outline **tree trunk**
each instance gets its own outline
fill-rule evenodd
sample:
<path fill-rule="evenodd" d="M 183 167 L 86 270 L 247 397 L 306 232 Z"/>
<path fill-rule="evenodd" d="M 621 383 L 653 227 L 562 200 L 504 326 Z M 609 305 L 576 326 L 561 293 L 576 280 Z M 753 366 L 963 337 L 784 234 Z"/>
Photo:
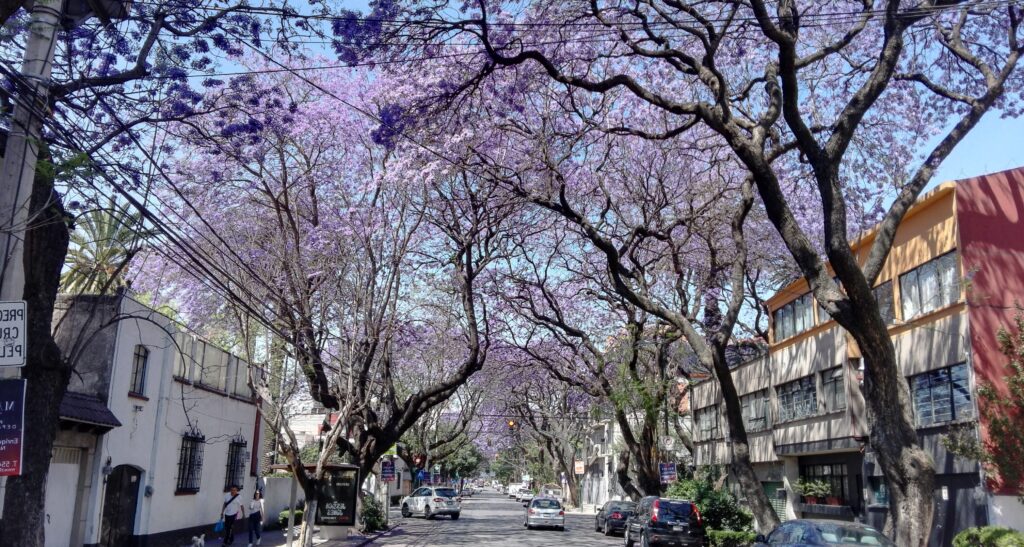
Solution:
<path fill-rule="evenodd" d="M 929 452 L 922 447 L 913 424 L 909 388 L 899 371 L 894 348 L 886 330 L 879 331 L 863 327 L 850 331 L 860 347 L 865 363 L 865 396 L 871 445 L 877 456 L 890 492 L 889 521 L 886 526 L 886 531 L 898 545 L 923 547 L 928 544 L 934 512 L 933 496 L 935 477 L 934 462 Z"/>
<path fill-rule="evenodd" d="M 750 455 L 749 444 L 742 418 L 742 411 L 737 390 L 733 381 L 723 346 L 716 349 L 714 356 L 714 370 L 720 386 L 726 409 L 726 419 L 729 429 L 730 440 L 729 444 L 731 455 L 730 468 L 739 485 L 756 520 L 760 531 L 768 532 L 779 526 L 780 520 L 769 500 L 766 492 L 754 472 Z"/>
<path fill-rule="evenodd" d="M 630 454 L 628 450 L 620 452 L 616 469 L 616 476 L 620 486 L 627 495 L 634 501 L 639 501 L 644 495 L 633 483 L 632 479 L 629 475 Z"/>
<path fill-rule="evenodd" d="M 43 148 L 33 187 L 29 216 L 33 221 L 25 234 L 24 250 L 27 354 L 22 376 L 27 382 L 24 445 L 21 476 L 8 478 L 4 497 L 3 526 L 0 532 L 0 545 L 44 546 L 44 523 L 46 488 L 52 448 L 59 421 L 59 407 L 69 382 L 72 367 L 62 357 L 60 349 L 53 339 L 51 328 L 54 305 L 59 286 L 61 270 L 70 239 L 67 219 L 59 197 L 53 189 L 52 169 L 44 158 L 46 153 Z"/>

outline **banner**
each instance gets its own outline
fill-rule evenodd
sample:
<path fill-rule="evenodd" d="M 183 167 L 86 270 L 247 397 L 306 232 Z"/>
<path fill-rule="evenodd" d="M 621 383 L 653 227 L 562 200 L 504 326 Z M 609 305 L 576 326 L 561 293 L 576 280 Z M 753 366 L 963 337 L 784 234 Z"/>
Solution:
<path fill-rule="evenodd" d="M 21 467 L 24 439 L 24 406 L 26 383 L 25 379 L 7 379 L 0 381 L 0 476 L 17 476 L 21 474 Z"/>
<path fill-rule="evenodd" d="M 391 460 L 386 459 L 381 461 L 381 480 L 385 482 L 393 482 L 396 478 L 395 463 Z"/>
<path fill-rule="evenodd" d="M 677 481 L 676 463 L 660 463 L 659 466 L 660 475 L 662 485 Z"/>

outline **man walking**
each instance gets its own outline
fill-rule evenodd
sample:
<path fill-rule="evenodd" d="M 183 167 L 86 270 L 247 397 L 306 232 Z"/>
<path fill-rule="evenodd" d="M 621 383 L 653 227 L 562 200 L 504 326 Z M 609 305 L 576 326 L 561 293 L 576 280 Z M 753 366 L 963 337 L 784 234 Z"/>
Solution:
<path fill-rule="evenodd" d="M 238 486 L 232 486 L 229 493 L 225 494 L 224 502 L 222 510 L 222 518 L 224 522 L 224 545 L 232 545 L 234 541 L 234 527 L 236 520 L 240 517 L 244 517 L 244 504 L 239 498 L 239 490 Z"/>

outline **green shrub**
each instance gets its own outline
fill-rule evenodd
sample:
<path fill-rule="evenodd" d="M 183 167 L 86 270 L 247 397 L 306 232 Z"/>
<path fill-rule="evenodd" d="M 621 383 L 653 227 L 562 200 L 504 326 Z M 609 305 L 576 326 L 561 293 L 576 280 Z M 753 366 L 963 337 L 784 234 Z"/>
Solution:
<path fill-rule="evenodd" d="M 371 496 L 364 496 L 362 503 L 362 508 L 361 517 L 364 532 L 374 532 L 386 529 L 386 521 L 383 507 L 379 500 Z"/>
<path fill-rule="evenodd" d="M 740 506 L 735 496 L 727 489 L 717 487 L 716 482 L 709 473 L 703 473 L 694 478 L 682 480 L 671 485 L 666 492 L 667 497 L 686 499 L 696 504 L 704 521 L 706 528 L 721 531 L 736 531 L 743 532 L 750 531 L 753 517 L 749 511 Z"/>
<path fill-rule="evenodd" d="M 287 527 L 290 510 L 286 510 L 281 512 L 280 511 L 278 522 L 282 528 Z M 298 525 L 302 522 L 303 514 L 304 513 L 302 509 L 295 509 L 295 517 L 294 524 Z"/>
<path fill-rule="evenodd" d="M 966 529 L 959 533 L 953 540 L 953 547 L 1024 547 L 1024 533 L 1006 527 L 986 526 Z"/>
<path fill-rule="evenodd" d="M 745 547 L 753 544 L 757 535 L 754 532 L 746 531 L 737 531 L 715 530 L 708 530 L 708 537 L 711 547 Z"/>

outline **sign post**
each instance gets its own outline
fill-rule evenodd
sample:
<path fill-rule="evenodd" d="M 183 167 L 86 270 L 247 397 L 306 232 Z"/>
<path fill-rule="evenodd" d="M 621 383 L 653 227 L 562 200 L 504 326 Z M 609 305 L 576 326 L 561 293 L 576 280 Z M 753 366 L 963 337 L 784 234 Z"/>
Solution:
<path fill-rule="evenodd" d="M 26 338 L 25 334 L 26 320 L 26 305 L 24 301 L 5 301 L 0 303 L 0 367 L 20 367 L 25 365 L 26 359 Z"/>
<path fill-rule="evenodd" d="M 661 482 L 663 484 L 668 484 L 674 482 L 676 482 L 677 478 L 676 464 L 673 462 L 666 463 L 659 463 L 659 467 Z"/>
<path fill-rule="evenodd" d="M 26 382 L 23 378 L 0 380 L 0 476 L 16 476 L 21 475 L 24 440 L 24 409 Z"/>

